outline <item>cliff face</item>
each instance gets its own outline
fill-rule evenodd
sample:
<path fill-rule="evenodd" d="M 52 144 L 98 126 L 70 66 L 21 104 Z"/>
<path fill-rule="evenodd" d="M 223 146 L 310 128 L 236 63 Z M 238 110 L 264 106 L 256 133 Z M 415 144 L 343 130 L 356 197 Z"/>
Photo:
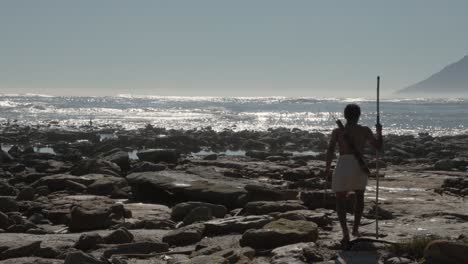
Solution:
<path fill-rule="evenodd" d="M 436 95 L 468 95 L 468 55 L 464 57 L 464 58 L 457 62 L 449 65 L 437 73 L 422 81 L 401 90 L 396 93 L 401 94 Z"/>

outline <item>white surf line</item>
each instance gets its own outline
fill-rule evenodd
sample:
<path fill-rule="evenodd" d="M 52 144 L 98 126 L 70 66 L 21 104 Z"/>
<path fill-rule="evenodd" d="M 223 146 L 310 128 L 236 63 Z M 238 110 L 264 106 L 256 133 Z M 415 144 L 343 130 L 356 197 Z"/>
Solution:
<path fill-rule="evenodd" d="M 379 186 L 379 190 L 383 190 L 387 191 L 391 193 L 402 192 L 425 192 L 426 190 L 427 189 L 418 188 L 414 188 L 410 187 L 406 188 L 398 187 L 387 187 Z M 366 191 L 373 192 L 377 191 L 376 190 L 376 185 L 366 186 Z"/>

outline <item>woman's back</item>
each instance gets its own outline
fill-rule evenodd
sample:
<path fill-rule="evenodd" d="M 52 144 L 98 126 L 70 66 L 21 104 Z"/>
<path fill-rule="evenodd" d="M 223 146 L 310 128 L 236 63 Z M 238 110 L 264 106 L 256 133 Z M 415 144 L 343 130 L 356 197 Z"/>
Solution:
<path fill-rule="evenodd" d="M 333 131 L 332 138 L 334 135 L 339 147 L 339 151 L 340 155 L 353 154 L 353 152 L 344 137 L 345 132 L 353 143 L 356 150 L 362 153 L 368 140 L 372 142 L 374 138 L 372 132 L 369 127 L 358 125 L 360 124 L 347 124 L 344 129 L 337 128 Z"/>

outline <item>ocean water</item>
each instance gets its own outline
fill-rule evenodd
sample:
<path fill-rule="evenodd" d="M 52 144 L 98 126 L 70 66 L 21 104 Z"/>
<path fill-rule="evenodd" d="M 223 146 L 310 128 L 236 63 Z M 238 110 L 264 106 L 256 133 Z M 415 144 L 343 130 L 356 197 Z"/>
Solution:
<path fill-rule="evenodd" d="M 277 97 L 243 97 L 233 98 L 211 97 L 179 97 L 122 95 L 114 97 L 64 97 L 37 95 L 0 95 L 0 123 L 4 125 L 8 122 L 26 125 L 49 125 L 73 129 L 88 125 L 91 119 L 94 126 L 130 129 L 140 128 L 150 124 L 154 126 L 178 129 L 190 129 L 210 126 L 212 129 L 220 131 L 224 129 L 241 130 L 264 130 L 275 127 L 298 128 L 311 131 L 328 132 L 336 126 L 333 118 L 343 118 L 342 111 L 348 103 L 358 103 L 362 108 L 361 124 L 374 126 L 376 119 L 376 101 L 359 98 L 299 98 Z M 381 121 L 384 127 L 384 133 L 399 134 L 409 134 L 428 133 L 435 136 L 464 134 L 468 132 L 468 99 L 393 99 L 381 101 Z"/>

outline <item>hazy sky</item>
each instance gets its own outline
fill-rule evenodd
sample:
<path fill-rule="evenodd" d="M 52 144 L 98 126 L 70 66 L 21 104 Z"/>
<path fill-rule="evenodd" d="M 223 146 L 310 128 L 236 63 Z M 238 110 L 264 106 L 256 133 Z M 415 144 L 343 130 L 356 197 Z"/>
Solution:
<path fill-rule="evenodd" d="M 468 1 L 404 0 L 381 1 L 377 0 L 347 1 L 277 0 L 164 0 L 134 0 L 85 0 L 73 1 L 63 0 L 49 1 L 0 0 L 0 93 L 34 93 L 84 95 L 110 95 L 123 94 L 245 96 L 374 96 L 375 76 L 382 75 L 382 89 L 388 93 L 419 81 L 468 54 L 467 13 Z"/>

